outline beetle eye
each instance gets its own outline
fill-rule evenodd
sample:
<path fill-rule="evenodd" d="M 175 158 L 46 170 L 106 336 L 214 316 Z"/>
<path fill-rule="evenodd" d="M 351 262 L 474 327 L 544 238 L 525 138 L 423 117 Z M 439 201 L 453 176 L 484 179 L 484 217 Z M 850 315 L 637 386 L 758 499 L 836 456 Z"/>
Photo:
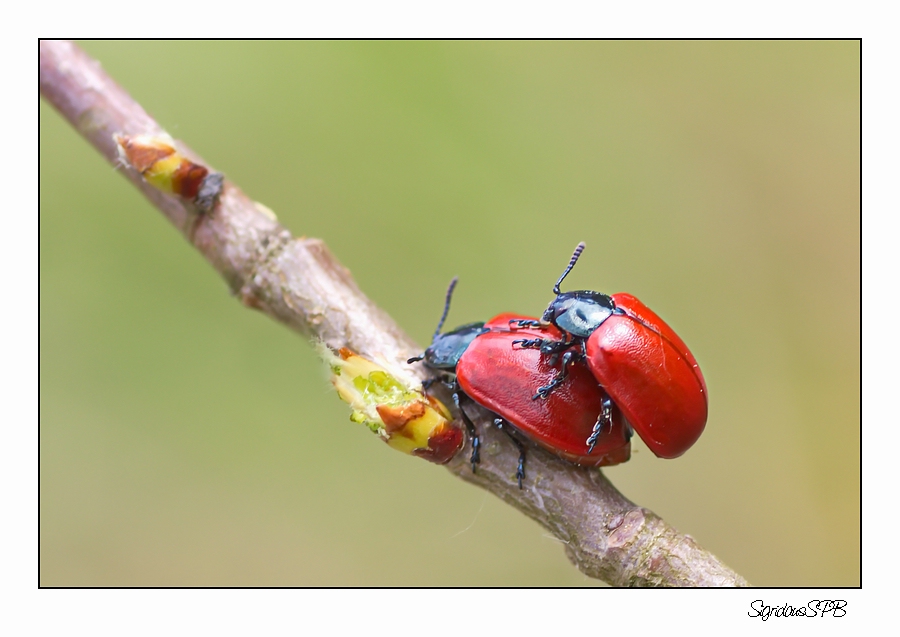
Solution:
<path fill-rule="evenodd" d="M 582 307 L 573 307 L 567 311 L 565 315 L 561 318 L 565 330 L 575 335 L 579 336 L 586 335 L 586 318 Z"/>
<path fill-rule="evenodd" d="M 583 325 L 587 325 L 589 321 L 589 316 L 585 309 L 584 304 L 580 304 L 573 310 L 576 320 L 575 322 Z"/>

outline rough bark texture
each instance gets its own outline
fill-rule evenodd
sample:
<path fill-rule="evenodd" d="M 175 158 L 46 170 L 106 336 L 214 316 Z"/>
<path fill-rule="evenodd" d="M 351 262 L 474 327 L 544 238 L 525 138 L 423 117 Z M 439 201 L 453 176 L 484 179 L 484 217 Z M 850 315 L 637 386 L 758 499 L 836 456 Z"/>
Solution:
<path fill-rule="evenodd" d="M 339 264 L 321 240 L 294 236 L 227 179 L 217 207 L 209 214 L 199 214 L 189 202 L 151 187 L 133 169 L 120 171 L 166 216 L 223 277 L 244 305 L 261 311 L 307 337 L 319 339 L 334 351 L 343 346 L 370 358 L 379 357 L 401 363 L 422 350 L 392 320 L 360 291 L 349 272 Z M 483 440 L 482 461 L 476 474 L 472 473 L 465 450 L 446 466 L 454 474 L 489 491 L 540 523 L 564 543 L 567 556 L 584 573 L 615 586 L 747 586 L 747 582 L 690 538 L 673 529 L 655 514 L 628 501 L 599 471 L 576 467 L 534 447 L 529 449 L 526 486 L 520 491 L 513 476 L 519 453 L 505 435 L 488 426 L 491 418 L 485 412 L 475 421 Z M 166 132 L 88 56 L 71 42 L 43 40 L 40 45 L 40 93 L 112 164 L 120 163 L 113 135 L 160 135 Z M 204 162 L 179 142 L 179 150 L 199 164 Z"/>

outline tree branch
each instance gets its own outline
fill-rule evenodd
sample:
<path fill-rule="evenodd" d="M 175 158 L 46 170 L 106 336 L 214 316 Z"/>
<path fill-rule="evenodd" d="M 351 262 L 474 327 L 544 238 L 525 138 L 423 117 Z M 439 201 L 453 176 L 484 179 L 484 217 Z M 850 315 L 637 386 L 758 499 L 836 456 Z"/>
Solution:
<path fill-rule="evenodd" d="M 415 379 L 419 373 L 404 361 L 422 350 L 390 318 L 361 292 L 347 270 L 336 260 L 321 240 L 292 236 L 273 216 L 226 179 L 214 211 L 202 215 L 189 200 L 153 188 L 135 169 L 121 172 L 162 212 L 224 278 L 244 305 L 261 311 L 307 337 L 320 340 L 334 352 L 345 347 L 367 358 L 391 361 Z M 475 475 L 470 469 L 467 452 L 460 452 L 445 466 L 460 478 L 488 490 L 541 524 L 564 543 L 567 556 L 583 573 L 616 586 L 747 586 L 747 581 L 647 509 L 634 505 L 615 489 L 600 470 L 579 468 L 535 447 L 529 447 L 526 487 L 522 491 L 510 476 L 519 453 L 505 435 L 490 427 L 491 416 L 482 410 L 475 422 L 483 441 L 482 461 Z M 69 41 L 42 41 L 40 45 L 40 93 L 113 165 L 120 163 L 115 134 L 165 136 L 165 132 L 128 94 L 101 70 L 100 65 Z M 177 149 L 196 163 L 205 164 L 180 142 Z"/>

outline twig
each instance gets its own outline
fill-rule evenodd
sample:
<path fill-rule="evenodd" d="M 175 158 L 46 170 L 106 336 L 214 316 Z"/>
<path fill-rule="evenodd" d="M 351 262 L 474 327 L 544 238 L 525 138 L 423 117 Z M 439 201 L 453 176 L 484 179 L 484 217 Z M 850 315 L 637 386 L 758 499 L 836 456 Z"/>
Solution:
<path fill-rule="evenodd" d="M 122 171 L 210 262 L 245 306 L 257 309 L 308 337 L 320 340 L 335 352 L 343 346 L 368 357 L 395 361 L 399 367 L 422 350 L 380 309 L 359 290 L 350 274 L 318 239 L 295 238 L 268 213 L 226 180 L 214 212 L 200 215 L 188 201 L 153 188 L 133 170 Z M 747 582 L 702 548 L 689 536 L 680 534 L 653 513 L 630 502 L 597 470 L 581 469 L 537 448 L 529 448 L 526 488 L 521 491 L 510 474 L 519 453 L 505 436 L 489 426 L 490 416 L 484 411 L 476 421 L 484 446 L 478 472 L 473 475 L 465 452 L 460 453 L 446 465 L 452 473 L 491 492 L 541 524 L 565 545 L 566 554 L 583 573 L 618 586 L 747 586 Z M 165 135 L 165 131 L 85 53 L 68 41 L 42 41 L 40 45 L 40 93 L 112 164 L 118 163 L 118 149 L 112 135 Z M 177 145 L 182 153 L 203 164 L 184 144 Z"/>

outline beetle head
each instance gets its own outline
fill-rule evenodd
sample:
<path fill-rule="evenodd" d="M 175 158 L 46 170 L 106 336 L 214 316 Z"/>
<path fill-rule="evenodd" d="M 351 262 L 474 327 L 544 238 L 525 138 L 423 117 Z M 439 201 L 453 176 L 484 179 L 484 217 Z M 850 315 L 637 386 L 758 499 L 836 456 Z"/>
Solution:
<path fill-rule="evenodd" d="M 431 369 L 453 372 L 463 354 L 474 339 L 489 330 L 481 321 L 464 325 L 444 334 L 438 334 L 419 360 L 423 360 L 425 366 Z M 418 359 L 409 359 L 413 362 Z"/>
<path fill-rule="evenodd" d="M 553 291 L 557 296 L 550 304 L 541 319 L 553 324 L 561 330 L 579 338 L 586 338 L 616 310 L 613 298 L 598 292 L 585 290 L 562 293 L 560 289 L 561 283 L 572 269 L 585 248 L 585 244 L 581 241 L 576 248 L 568 265 L 554 286 Z"/>
<path fill-rule="evenodd" d="M 426 367 L 436 370 L 453 372 L 462 355 L 476 337 L 488 331 L 483 322 L 466 324 L 455 329 L 445 334 L 441 334 L 441 330 L 448 314 L 451 300 L 458 278 L 454 277 L 451 281 L 446 294 L 444 309 L 433 337 L 432 344 L 427 348 L 422 356 L 415 357 L 408 359 L 408 363 L 423 361 Z"/>

